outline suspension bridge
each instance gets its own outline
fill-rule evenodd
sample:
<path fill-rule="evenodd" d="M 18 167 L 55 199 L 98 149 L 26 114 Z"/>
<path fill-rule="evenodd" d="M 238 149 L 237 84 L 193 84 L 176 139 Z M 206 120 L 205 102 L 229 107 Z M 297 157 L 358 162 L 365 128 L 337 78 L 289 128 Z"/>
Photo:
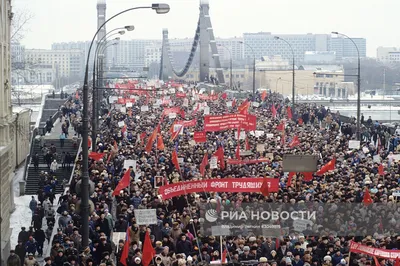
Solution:
<path fill-rule="evenodd" d="M 216 70 L 216 78 L 220 84 L 225 83 L 223 72 L 220 61 L 217 47 L 209 13 L 209 0 L 200 0 L 200 7 L 199 18 L 191 50 L 186 63 L 182 69 L 177 70 L 174 66 L 174 62 L 168 37 L 168 29 L 163 29 L 162 53 L 161 60 L 159 78 L 161 80 L 168 80 L 175 75 L 177 78 L 182 78 L 186 75 L 190 68 L 198 48 L 199 48 L 199 57 L 200 61 L 199 70 L 199 82 L 211 82 L 210 69 L 210 49 Z"/>

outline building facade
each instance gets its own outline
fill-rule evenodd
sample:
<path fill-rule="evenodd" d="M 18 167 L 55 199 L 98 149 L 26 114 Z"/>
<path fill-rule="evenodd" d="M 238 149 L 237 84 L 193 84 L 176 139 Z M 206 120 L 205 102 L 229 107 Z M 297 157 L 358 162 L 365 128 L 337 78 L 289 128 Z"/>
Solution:
<path fill-rule="evenodd" d="M 302 95 L 306 96 L 317 95 L 328 97 L 346 98 L 349 95 L 354 94 L 354 90 L 349 85 L 344 83 L 343 71 L 338 67 L 336 71 L 337 75 L 330 75 L 333 66 L 326 66 L 326 68 L 321 68 L 321 66 L 296 66 L 296 78 L 295 89 L 296 95 Z M 271 91 L 280 93 L 286 96 L 292 95 L 292 72 L 285 70 L 264 70 L 258 69 L 256 72 L 256 88 L 263 88 L 270 89 Z M 233 83 L 237 85 L 242 89 L 251 91 L 252 85 L 252 76 L 253 78 L 252 66 L 249 66 L 243 69 L 233 69 Z M 199 78 L 199 71 L 196 69 L 192 69 L 186 74 L 185 79 L 189 81 L 197 81 Z M 225 78 L 229 80 L 229 72 L 224 72 Z M 210 68 L 210 75 L 215 75 L 215 70 Z"/>
<path fill-rule="evenodd" d="M 350 39 L 342 37 L 337 37 L 335 38 L 331 38 L 330 51 L 335 51 L 336 55 L 336 61 L 340 61 L 344 59 L 351 59 L 358 58 L 358 54 L 357 49 L 354 43 L 357 45 L 361 59 L 366 57 L 366 39 L 362 38 L 352 38 L 353 42 Z"/>
<path fill-rule="evenodd" d="M 13 197 L 12 179 L 13 177 L 13 144 L 11 140 L 13 119 L 11 101 L 11 55 L 10 32 L 10 26 L 12 18 L 11 0 L 0 0 L 0 100 L 0 195 L 0 252 L 2 252 L 2 259 L 1 264 L 4 264 L 9 254 L 10 246 L 10 238 L 11 234 L 10 223 L 10 215 L 14 208 Z"/>
<path fill-rule="evenodd" d="M 266 56 L 281 55 L 283 59 L 292 59 L 293 57 L 292 51 L 289 45 L 283 41 L 273 37 L 278 36 L 291 44 L 294 53 L 295 61 L 300 63 L 304 63 L 306 52 L 324 52 L 331 51 L 336 53 L 336 61 L 340 61 L 347 58 L 357 58 L 357 51 L 351 40 L 340 37 L 332 38 L 330 34 L 314 34 L 310 33 L 306 34 L 273 34 L 269 32 L 261 32 L 257 33 L 243 33 L 243 41 L 248 45 L 243 45 L 243 54 L 244 58 L 252 59 L 254 55 L 257 59 Z M 352 38 L 357 45 L 360 52 L 360 57 L 366 57 L 366 39 L 362 38 Z"/>
<path fill-rule="evenodd" d="M 83 57 L 83 52 L 80 50 L 58 50 L 36 49 L 25 49 L 25 63 L 28 67 L 27 69 L 29 72 L 28 79 L 28 83 L 32 83 L 37 84 L 37 79 L 44 83 L 52 82 L 59 78 L 66 78 L 70 77 L 81 76 L 83 71 L 81 61 Z"/>
<path fill-rule="evenodd" d="M 400 62 L 400 48 L 394 47 L 378 47 L 377 50 L 377 60 L 378 60 L 384 63 L 396 63 Z"/>

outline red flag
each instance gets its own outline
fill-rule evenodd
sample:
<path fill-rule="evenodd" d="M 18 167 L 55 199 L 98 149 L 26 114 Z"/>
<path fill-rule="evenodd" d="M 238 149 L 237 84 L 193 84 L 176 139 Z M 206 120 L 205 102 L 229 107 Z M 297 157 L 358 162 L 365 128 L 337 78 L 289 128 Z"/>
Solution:
<path fill-rule="evenodd" d="M 336 159 L 334 158 L 322 167 L 321 168 L 319 171 L 317 171 L 316 175 L 322 175 L 327 172 L 335 169 Z"/>
<path fill-rule="evenodd" d="M 265 196 L 269 196 L 269 185 L 266 177 L 265 177 L 262 185 L 260 189 L 261 193 Z"/>
<path fill-rule="evenodd" d="M 262 101 L 264 101 L 265 97 L 266 99 L 267 94 L 266 90 L 265 92 L 264 90 L 261 96 Z"/>
<path fill-rule="evenodd" d="M 287 111 L 288 119 L 292 119 L 292 111 L 290 107 L 287 107 Z"/>
<path fill-rule="evenodd" d="M 153 132 L 150 136 L 146 145 L 145 149 L 147 153 L 150 153 L 152 149 L 154 141 L 156 140 L 158 131 L 159 131 L 158 126 L 159 128 L 159 124 L 154 130 Z"/>
<path fill-rule="evenodd" d="M 271 110 L 273 118 L 276 118 L 277 114 L 277 109 L 276 111 L 275 105 L 272 105 Z"/>
<path fill-rule="evenodd" d="M 144 266 L 148 266 L 156 254 L 154 249 L 151 243 L 150 236 L 148 231 L 146 231 L 143 247 L 142 264 Z"/>
<path fill-rule="evenodd" d="M 206 152 L 206 155 L 205 153 L 201 164 L 200 165 L 200 173 L 203 177 L 205 173 L 205 168 L 207 164 L 208 166 L 208 155 Z"/>
<path fill-rule="evenodd" d="M 174 151 L 173 149 L 172 156 L 172 162 L 177 170 L 179 171 L 177 172 L 180 172 L 180 168 L 178 160 L 178 156 L 175 149 Z"/>
<path fill-rule="evenodd" d="M 124 266 L 128 266 L 127 259 L 128 259 L 130 244 L 130 239 L 129 230 L 130 228 L 128 226 L 126 233 L 126 239 L 124 245 L 123 250 L 121 254 L 120 263 L 124 265 Z"/>
<path fill-rule="evenodd" d="M 395 261 L 395 265 L 393 266 L 400 266 L 400 258 L 397 257 Z"/>
<path fill-rule="evenodd" d="M 157 149 L 160 150 L 164 150 L 165 147 L 163 141 L 162 137 L 159 133 L 158 135 L 157 142 Z"/>
<path fill-rule="evenodd" d="M 173 141 L 177 138 L 181 131 L 183 127 L 183 125 L 181 125 L 178 130 L 173 133 L 171 137 L 171 141 Z"/>
<path fill-rule="evenodd" d="M 313 173 L 311 172 L 302 172 L 302 173 L 304 177 L 303 181 L 304 180 L 306 182 L 308 182 L 312 180 L 313 178 Z"/>
<path fill-rule="evenodd" d="M 276 129 L 280 131 L 283 131 L 285 128 L 285 124 L 282 120 L 281 122 L 277 127 Z"/>
<path fill-rule="evenodd" d="M 240 160 L 240 143 L 238 140 L 238 142 L 235 154 L 237 160 Z"/>
<path fill-rule="evenodd" d="M 250 102 L 246 99 L 247 100 L 243 102 L 238 108 L 239 113 L 242 114 L 246 114 L 250 105 Z"/>
<path fill-rule="evenodd" d="M 98 161 L 103 158 L 105 154 L 104 153 L 90 152 L 89 157 L 90 158 L 96 161 Z"/>
<path fill-rule="evenodd" d="M 174 121 L 169 131 L 171 133 L 169 134 L 174 134 L 174 126 L 176 123 L 176 121 Z"/>
<path fill-rule="evenodd" d="M 90 149 L 92 145 L 92 141 L 90 137 L 88 137 L 88 146 Z"/>
<path fill-rule="evenodd" d="M 300 144 L 300 142 L 298 137 L 297 135 L 295 136 L 294 137 L 289 145 L 290 148 L 292 148 Z"/>
<path fill-rule="evenodd" d="M 122 178 L 119 182 L 112 195 L 114 196 L 119 195 L 120 191 L 124 189 L 129 186 L 130 182 L 130 168 L 128 168 L 124 174 Z"/>
<path fill-rule="evenodd" d="M 140 134 L 140 139 L 143 145 L 144 141 L 145 137 L 146 137 L 146 133 L 144 132 Z"/>
<path fill-rule="evenodd" d="M 372 199 L 368 189 L 366 186 L 363 198 L 363 202 L 365 206 L 367 206 L 373 203 L 373 199 Z"/>
<path fill-rule="evenodd" d="M 225 248 L 222 253 L 221 259 L 221 263 L 224 264 L 228 263 L 227 262 L 227 249 Z"/>
<path fill-rule="evenodd" d="M 297 173 L 294 172 L 289 172 L 288 176 L 287 185 L 285 186 L 290 187 L 291 185 L 293 176 Z"/>
<path fill-rule="evenodd" d="M 227 99 L 227 93 L 225 92 L 221 94 L 221 98 L 225 100 Z"/>
<path fill-rule="evenodd" d="M 247 136 L 246 137 L 245 142 L 245 146 L 246 150 L 250 150 L 250 147 L 249 142 Z"/>
<path fill-rule="evenodd" d="M 215 155 L 218 159 L 219 164 L 220 163 L 221 170 L 224 170 L 225 169 L 224 152 L 222 145 L 221 147 L 219 147 L 217 151 L 214 153 L 214 157 Z"/>
<path fill-rule="evenodd" d="M 302 124 L 304 123 L 302 118 L 299 118 L 298 120 L 298 124 L 300 125 L 304 125 Z"/>
<path fill-rule="evenodd" d="M 118 146 L 116 141 L 114 139 L 114 144 L 113 145 L 114 149 L 118 151 Z"/>
<path fill-rule="evenodd" d="M 76 91 L 75 98 L 78 99 L 79 99 L 79 95 L 78 91 Z"/>
<path fill-rule="evenodd" d="M 382 164 L 378 166 L 378 174 L 380 175 L 384 175 L 384 168 Z"/>

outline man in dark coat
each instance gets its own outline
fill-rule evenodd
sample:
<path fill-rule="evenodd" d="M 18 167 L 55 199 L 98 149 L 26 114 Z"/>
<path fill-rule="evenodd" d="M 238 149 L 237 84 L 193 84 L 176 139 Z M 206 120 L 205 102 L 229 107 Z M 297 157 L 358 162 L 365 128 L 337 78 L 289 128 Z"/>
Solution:
<path fill-rule="evenodd" d="M 19 256 L 16 253 L 15 255 L 15 250 L 10 250 L 10 254 L 7 260 L 7 266 L 19 266 L 21 265 L 21 261 Z"/>
<path fill-rule="evenodd" d="M 15 246 L 15 250 L 16 256 L 17 254 L 20 259 L 20 265 L 22 266 L 25 258 L 26 253 L 25 246 L 24 246 L 22 241 L 20 240 L 18 240 L 18 244 Z"/>
<path fill-rule="evenodd" d="M 29 237 L 29 236 L 28 232 L 27 232 L 25 227 L 23 227 L 22 226 L 21 231 L 18 236 L 18 241 L 22 241 L 20 242 L 25 243 L 28 241 Z"/>
<path fill-rule="evenodd" d="M 45 233 L 44 233 L 43 229 L 39 228 L 39 229 L 35 231 L 35 237 L 34 237 L 37 243 L 37 247 L 38 255 L 40 258 L 43 254 L 43 246 L 46 239 Z"/>

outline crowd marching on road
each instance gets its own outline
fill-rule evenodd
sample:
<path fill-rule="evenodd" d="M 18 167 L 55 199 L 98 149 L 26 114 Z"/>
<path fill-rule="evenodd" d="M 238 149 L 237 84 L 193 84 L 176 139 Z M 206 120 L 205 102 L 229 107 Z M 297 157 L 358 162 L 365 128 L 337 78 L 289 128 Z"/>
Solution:
<path fill-rule="evenodd" d="M 395 257 L 373 256 L 367 251 L 356 253 L 355 242 L 359 250 L 366 246 L 370 250 L 400 250 L 399 214 L 396 209 L 391 215 L 383 211 L 379 221 L 368 210 L 363 216 L 376 230 L 372 233 L 346 216 L 357 216 L 348 212 L 343 216 L 336 211 L 324 217 L 335 226 L 333 231 L 312 224 L 300 232 L 291 226 L 282 235 L 271 237 L 246 231 L 223 237 L 212 235 L 201 229 L 206 206 L 214 206 L 218 211 L 228 210 L 249 204 L 277 203 L 282 204 L 316 204 L 320 211 L 324 203 L 337 204 L 341 203 L 358 204 L 359 209 L 369 208 L 372 202 L 383 204 L 397 203 L 397 196 L 391 195 L 399 190 L 399 166 L 396 154 L 400 138 L 400 132 L 393 132 L 378 122 L 366 121 L 361 133 L 362 137 L 360 146 L 349 150 L 349 142 L 356 140 L 356 128 L 354 122 L 343 123 L 340 115 L 322 106 L 297 104 L 293 111 L 288 100 L 276 93 L 258 93 L 245 99 L 231 99 L 225 93 L 199 94 L 195 84 L 168 84 L 177 91 L 166 89 L 160 91 L 139 89 L 139 83 L 131 84 L 133 89 L 115 90 L 111 93 L 111 104 L 105 106 L 96 141 L 96 150 L 90 153 L 90 179 L 93 184 L 90 197 L 92 204 L 89 216 L 89 246 L 82 246 L 82 219 L 80 213 L 80 182 L 82 175 L 82 156 L 77 160 L 69 190 L 59 198 L 57 233 L 52 239 L 50 256 L 45 258 L 46 264 L 57 266 L 68 265 L 163 266 L 204 265 L 223 262 L 232 265 L 291 265 L 295 266 L 320 265 L 400 265 Z M 30 206 L 34 216 L 31 230 L 21 232 L 18 245 L 10 256 L 8 265 L 34 265 L 36 252 L 40 257 L 46 237 L 41 222 L 52 205 L 45 189 L 38 203 L 33 199 Z M 243 178 L 261 181 L 262 185 L 255 190 L 231 189 L 215 191 L 211 188 L 192 190 L 196 181 L 230 180 Z M 318 172 L 283 172 L 282 162 L 285 154 L 304 154 L 318 156 Z M 157 224 L 146 225 L 138 224 L 135 210 L 156 209 Z M 207 115 L 221 115 L 235 125 L 229 129 L 212 128 L 206 119 Z M 78 96 L 70 101 L 76 106 L 68 115 L 79 112 L 80 105 Z M 78 119 L 73 123 L 78 134 L 82 131 Z M 238 117 L 256 118 L 252 121 L 238 122 Z M 174 186 L 184 181 L 193 185 L 180 187 Z M 115 239 L 115 235 L 126 233 L 126 237 Z M 232 120 L 230 114 L 241 114 Z"/>

